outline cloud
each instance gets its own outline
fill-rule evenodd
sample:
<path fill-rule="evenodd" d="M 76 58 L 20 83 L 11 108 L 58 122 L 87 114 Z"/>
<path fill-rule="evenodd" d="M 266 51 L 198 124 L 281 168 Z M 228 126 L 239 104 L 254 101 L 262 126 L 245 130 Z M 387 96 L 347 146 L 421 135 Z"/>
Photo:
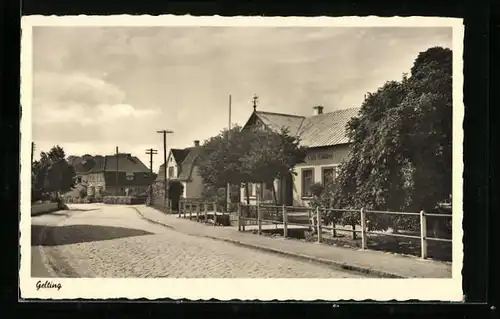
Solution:
<path fill-rule="evenodd" d="M 140 121 L 146 118 L 151 117 L 157 114 L 158 110 L 149 109 L 136 110 L 133 106 L 125 104 L 116 104 L 112 105 L 106 104 L 100 104 L 92 108 L 86 106 L 81 104 L 72 104 L 66 105 L 60 104 L 54 105 L 46 107 L 42 110 L 35 113 L 34 122 L 41 125 L 62 123 L 62 122 L 71 124 L 76 123 L 85 126 L 92 126 L 116 123 L 115 121 Z"/>
<path fill-rule="evenodd" d="M 313 105 L 323 104 L 326 112 L 360 105 L 365 93 L 374 91 L 386 81 L 400 79 L 403 72 L 408 72 L 418 53 L 436 45 L 451 47 L 452 33 L 450 28 L 334 28 L 194 27 L 37 27 L 34 31 L 33 63 L 34 72 L 33 131 L 34 139 L 51 143 L 63 142 L 83 145 L 106 151 L 113 145 L 137 144 L 162 149 L 162 140 L 155 130 L 168 128 L 176 132 L 169 137 L 169 147 L 185 147 L 191 145 L 194 139 L 203 140 L 220 131 L 228 122 L 228 95 L 232 94 L 232 123 L 244 123 L 252 111 L 251 99 L 254 92 L 260 97 L 258 108 L 262 110 L 309 115 Z"/>
<path fill-rule="evenodd" d="M 40 72 L 34 72 L 33 85 L 34 107 L 38 108 L 47 106 L 47 102 L 72 103 L 85 104 L 91 107 L 100 103 L 122 103 L 125 99 L 125 93 L 116 86 L 96 77 L 92 77 L 83 73 L 62 73 Z"/>

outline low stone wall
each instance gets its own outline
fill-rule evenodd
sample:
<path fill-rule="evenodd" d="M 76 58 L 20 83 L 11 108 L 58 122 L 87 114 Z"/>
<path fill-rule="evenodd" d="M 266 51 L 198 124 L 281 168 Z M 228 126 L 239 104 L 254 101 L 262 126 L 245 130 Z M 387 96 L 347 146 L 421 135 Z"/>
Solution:
<path fill-rule="evenodd" d="M 54 202 L 49 202 L 51 203 L 46 203 L 32 204 L 31 207 L 31 216 L 47 213 L 57 210 L 59 207 L 58 203 Z"/>

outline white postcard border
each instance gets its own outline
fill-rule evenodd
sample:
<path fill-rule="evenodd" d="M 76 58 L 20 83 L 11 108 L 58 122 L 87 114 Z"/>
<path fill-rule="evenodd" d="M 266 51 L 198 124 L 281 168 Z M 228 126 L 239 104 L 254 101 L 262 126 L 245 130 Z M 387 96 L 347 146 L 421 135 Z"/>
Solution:
<path fill-rule="evenodd" d="M 52 299 L 73 299 L 77 298 L 94 299 L 123 298 L 134 299 L 138 298 L 157 299 L 165 298 L 199 300 L 305 300 L 372 300 L 383 301 L 396 300 L 403 301 L 412 299 L 431 301 L 437 300 L 462 301 L 463 232 L 462 227 L 463 175 L 463 118 L 464 114 L 463 95 L 463 44 L 464 28 L 462 19 L 429 17 L 400 17 L 382 18 L 374 16 L 333 18 L 329 17 L 233 17 L 207 16 L 203 17 L 166 15 L 160 16 L 132 16 L 128 15 L 108 16 L 28 16 L 22 18 L 21 63 L 21 161 L 20 246 L 21 260 L 19 273 L 21 298 Z M 266 27 L 289 26 L 312 27 L 324 26 L 339 27 L 453 27 L 453 205 L 454 209 L 453 228 L 453 253 L 452 278 L 446 279 L 173 279 L 161 278 L 155 279 L 45 278 L 62 285 L 61 289 L 36 289 L 36 283 L 46 279 L 30 277 L 31 255 L 30 176 L 31 138 L 32 134 L 31 115 L 32 89 L 32 26 L 188 26 L 203 26 Z"/>

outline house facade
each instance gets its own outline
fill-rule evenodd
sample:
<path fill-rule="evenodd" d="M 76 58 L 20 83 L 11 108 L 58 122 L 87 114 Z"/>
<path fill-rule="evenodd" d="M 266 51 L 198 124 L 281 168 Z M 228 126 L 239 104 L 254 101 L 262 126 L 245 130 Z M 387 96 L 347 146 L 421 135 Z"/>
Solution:
<path fill-rule="evenodd" d="M 300 144 L 307 148 L 305 162 L 295 165 L 295 173 L 274 182 L 274 189 L 278 203 L 286 205 L 306 206 L 312 198 L 311 186 L 316 183 L 328 184 L 336 179 L 338 166 L 349 157 L 349 141 L 345 133 L 345 129 L 347 122 L 358 114 L 360 108 L 353 108 L 323 113 L 323 106 L 316 106 L 312 116 L 308 117 L 288 114 L 258 111 L 254 111 L 242 129 L 269 129 L 277 133 L 283 128 L 287 128 L 290 134 L 300 137 Z M 251 184 L 248 190 L 250 203 L 255 203 L 258 195 L 260 201 L 274 201 L 273 185 Z M 247 188 L 242 188 L 241 199 L 243 203 L 247 201 Z"/>
<path fill-rule="evenodd" d="M 170 180 L 176 180 L 181 182 L 184 187 L 184 192 L 182 195 L 183 198 L 200 198 L 204 189 L 202 177 L 198 173 L 198 168 L 197 164 L 199 159 L 199 155 L 201 150 L 200 146 L 200 142 L 196 140 L 193 147 L 189 147 L 182 149 L 171 149 L 167 158 L 167 178 Z M 165 166 L 162 164 L 159 169 L 159 171 L 156 181 L 164 181 L 164 172 Z"/>
<path fill-rule="evenodd" d="M 87 187 L 87 192 L 88 196 L 105 195 L 115 195 L 119 196 L 132 195 L 138 195 L 146 192 L 147 188 L 152 182 L 154 178 L 149 169 L 138 158 L 127 153 L 123 154 L 100 156 L 96 156 L 85 161 L 93 163 L 88 170 L 78 167 L 77 177 L 79 182 Z"/>

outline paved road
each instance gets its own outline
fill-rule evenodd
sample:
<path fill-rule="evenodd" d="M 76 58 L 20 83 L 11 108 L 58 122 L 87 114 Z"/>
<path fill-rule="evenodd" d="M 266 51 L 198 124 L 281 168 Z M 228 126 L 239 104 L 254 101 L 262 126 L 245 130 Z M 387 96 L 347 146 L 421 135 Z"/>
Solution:
<path fill-rule="evenodd" d="M 250 249 L 228 243 L 186 234 L 143 220 L 134 209 L 124 206 L 107 206 L 99 204 L 73 206 L 86 208 L 82 210 L 64 211 L 32 218 L 32 251 L 35 258 L 32 262 L 32 276 L 44 276 L 49 272 L 40 268 L 46 265 L 59 277 L 139 277 L 208 278 L 346 278 L 363 277 L 359 275 L 341 271 L 322 265 Z"/>

